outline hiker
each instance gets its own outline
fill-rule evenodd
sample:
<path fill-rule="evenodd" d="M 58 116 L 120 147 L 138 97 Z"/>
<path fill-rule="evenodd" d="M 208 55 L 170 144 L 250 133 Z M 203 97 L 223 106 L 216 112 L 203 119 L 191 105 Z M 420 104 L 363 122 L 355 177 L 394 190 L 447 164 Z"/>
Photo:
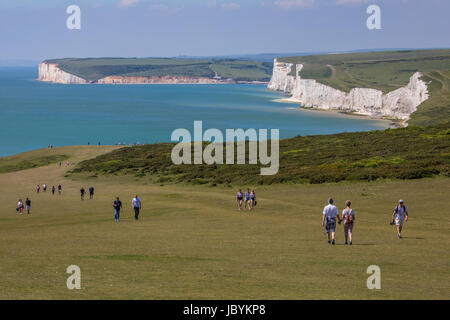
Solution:
<path fill-rule="evenodd" d="M 43 187 L 43 191 L 46 192 L 47 190 L 47 186 L 44 182 Z"/>
<path fill-rule="evenodd" d="M 51 190 L 52 194 L 53 195 L 54 195 L 56 190 L 55 186 L 52 186 L 52 192 Z"/>
<path fill-rule="evenodd" d="M 37 193 L 41 192 L 40 191 L 40 185 L 37 185 L 36 190 Z"/>
<path fill-rule="evenodd" d="M 336 218 L 337 218 L 340 225 L 341 221 L 337 208 L 334 204 L 334 201 L 331 197 L 328 201 L 328 205 L 324 207 L 322 219 L 322 227 L 325 227 L 326 232 L 328 239 L 328 244 L 333 243 L 331 244 L 335 245 L 335 238 Z M 330 232 L 331 234 L 331 240 L 330 237 Z"/>
<path fill-rule="evenodd" d="M 30 214 L 31 206 L 31 200 L 28 198 L 27 197 L 25 202 L 27 214 Z"/>
<path fill-rule="evenodd" d="M 115 216 L 115 222 L 119 222 L 120 216 L 120 212 L 122 208 L 122 203 L 119 198 L 118 196 L 115 201 L 113 203 L 114 212 Z"/>
<path fill-rule="evenodd" d="M 248 210 L 251 210 L 251 204 L 250 189 L 248 188 L 246 193 L 245 194 L 245 208 L 248 208 Z"/>
<path fill-rule="evenodd" d="M 135 220 L 137 221 L 139 219 L 139 215 L 140 211 L 142 208 L 141 200 L 139 198 L 137 194 L 133 199 L 132 202 L 132 206 L 134 210 L 135 214 Z"/>
<path fill-rule="evenodd" d="M 243 200 L 243 194 L 241 189 L 239 189 L 239 191 L 237 193 L 236 198 L 237 202 L 238 210 L 241 211 Z"/>
<path fill-rule="evenodd" d="M 81 187 L 80 191 L 81 199 L 82 200 L 84 200 L 85 191 L 84 187 Z"/>
<path fill-rule="evenodd" d="M 348 245 L 348 239 L 351 246 L 352 244 L 352 235 L 355 218 L 355 214 L 353 209 L 351 209 L 351 201 L 347 200 L 345 204 L 347 208 L 343 210 L 341 219 L 344 223 L 345 243 L 345 245 Z"/>
<path fill-rule="evenodd" d="M 19 199 L 18 202 L 16 210 L 21 216 L 23 213 L 24 205 L 22 199 Z"/>
<path fill-rule="evenodd" d="M 60 185 L 58 185 L 58 192 L 60 196 L 62 193 L 62 186 Z"/>
<path fill-rule="evenodd" d="M 256 205 L 256 197 L 255 190 L 252 190 L 252 191 L 250 195 L 251 202 L 252 208 L 253 210 Z"/>
<path fill-rule="evenodd" d="M 94 197 L 94 187 L 90 187 L 89 190 L 90 199 L 92 200 Z"/>
<path fill-rule="evenodd" d="M 403 200 L 399 200 L 399 203 L 395 208 L 393 212 L 391 221 L 391 225 L 396 225 L 398 239 L 401 239 L 402 237 L 401 233 L 403 228 L 404 222 L 408 222 L 408 212 Z"/>

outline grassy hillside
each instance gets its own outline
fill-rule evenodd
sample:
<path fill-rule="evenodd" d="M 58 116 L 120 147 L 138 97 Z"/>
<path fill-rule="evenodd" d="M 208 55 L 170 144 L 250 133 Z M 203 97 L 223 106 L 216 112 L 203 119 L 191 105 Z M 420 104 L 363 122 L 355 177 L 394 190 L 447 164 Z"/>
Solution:
<path fill-rule="evenodd" d="M 440 70 L 438 71 L 428 72 L 421 78 L 427 83 L 430 96 L 428 100 L 427 100 L 418 107 L 417 111 L 412 114 L 411 118 L 408 122 L 409 125 L 417 126 L 422 125 L 430 125 L 438 123 L 444 123 L 450 121 L 450 70 Z"/>
<path fill-rule="evenodd" d="M 382 52 L 372 52 L 305 56 L 282 58 L 278 61 L 305 65 L 300 75 L 304 78 L 308 78 L 315 79 L 322 83 L 347 92 L 356 87 L 375 88 L 385 92 L 389 92 L 399 88 L 407 84 L 412 74 L 418 71 L 425 73 L 432 72 L 439 70 L 450 70 L 450 49 L 443 49 L 441 50 L 388 51 Z M 293 70 L 291 75 L 295 75 L 295 70 Z"/>
<path fill-rule="evenodd" d="M 28 152 L 8 157 L 0 157 L 0 173 L 14 172 L 44 166 L 66 160 L 68 156 L 60 151 L 55 149 L 50 150 L 42 149 L 31 152 Z"/>
<path fill-rule="evenodd" d="M 427 128 L 413 127 L 392 130 L 338 134 L 332 135 L 299 137 L 280 141 L 280 170 L 276 176 L 259 176 L 260 167 L 256 165 L 173 165 L 170 156 L 173 144 L 160 144 L 120 149 L 93 159 L 82 162 L 72 173 L 82 173 L 95 176 L 101 174 L 130 175 L 140 177 L 147 176 L 157 183 L 176 182 L 196 184 L 224 185 L 246 183 L 258 184 L 289 183 L 319 183 L 343 181 L 374 180 L 383 178 L 400 179 L 413 179 L 441 175 L 450 175 L 450 123 Z"/>
<path fill-rule="evenodd" d="M 448 255 L 450 218 L 443 209 L 450 196 L 450 178 L 414 180 L 308 185 L 284 185 L 258 186 L 251 183 L 236 184 L 234 189 L 218 187 L 168 185 L 161 187 L 130 176 L 108 176 L 85 180 L 64 179 L 67 168 L 52 165 L 18 172 L 0 174 L 0 229 L 1 257 L 0 299 L 337 299 L 450 299 L 450 262 Z M 326 244 L 324 229 L 320 227 L 322 209 L 329 196 L 333 196 L 340 211 L 345 200 L 351 199 L 356 215 L 353 246 L 344 246 L 343 227 L 338 225 L 336 247 Z M 411 217 L 405 227 L 402 240 L 398 240 L 389 219 L 395 205 L 399 198 L 405 199 Z M 256 210 L 251 212 L 238 212 L 235 206 L 235 188 L 256 187 L 258 202 Z M 56 149 L 57 153 L 70 155 L 69 161 L 75 164 L 99 155 L 113 148 L 91 146 Z M 367 290 L 367 266 L 376 264 L 381 268 L 382 290 Z M 81 268 L 81 290 L 67 290 L 67 267 L 76 264 Z M 53 196 L 48 192 L 37 195 L 33 190 L 37 183 L 51 185 L 63 184 L 63 194 Z M 137 192 L 143 201 L 142 219 L 138 223 L 132 219 L 131 199 Z M 32 199 L 32 215 L 18 216 L 15 210 L 18 197 Z M 119 195 L 124 203 L 120 224 L 113 221 L 112 200 Z M 82 185 L 87 188 L 92 185 L 96 188 L 96 199 L 80 201 L 79 190 Z"/>
<path fill-rule="evenodd" d="M 272 69 L 272 63 L 255 62 L 229 59 L 215 60 L 180 59 L 158 58 L 90 58 L 82 59 L 69 58 L 65 59 L 45 60 L 50 63 L 57 63 L 62 70 L 90 81 L 94 81 L 107 76 L 143 76 L 147 77 L 156 76 L 176 76 L 199 77 L 213 78 L 216 71 L 219 76 L 225 78 L 231 78 L 237 81 L 266 81 L 270 80 Z"/>

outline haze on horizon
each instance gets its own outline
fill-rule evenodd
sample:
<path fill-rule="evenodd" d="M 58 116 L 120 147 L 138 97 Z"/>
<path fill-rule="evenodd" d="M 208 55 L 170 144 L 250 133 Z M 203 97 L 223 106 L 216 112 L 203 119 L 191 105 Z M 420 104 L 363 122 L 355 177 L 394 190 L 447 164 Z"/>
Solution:
<path fill-rule="evenodd" d="M 38 61 L 50 58 L 77 57 L 152 57 L 237 55 L 269 53 L 330 52 L 384 48 L 450 48 L 450 21 L 447 16 L 450 11 L 450 1 L 440 0 L 423 1 L 419 0 L 205 0 L 95 0 L 91 1 L 85 0 L 3 0 L 0 4 L 0 31 L 1 41 L 0 60 L 29 60 Z M 366 26 L 367 15 L 366 10 L 371 3 L 381 6 L 382 30 L 369 30 Z M 81 30 L 67 30 L 66 25 L 66 8 L 73 3 L 81 8 Z"/>

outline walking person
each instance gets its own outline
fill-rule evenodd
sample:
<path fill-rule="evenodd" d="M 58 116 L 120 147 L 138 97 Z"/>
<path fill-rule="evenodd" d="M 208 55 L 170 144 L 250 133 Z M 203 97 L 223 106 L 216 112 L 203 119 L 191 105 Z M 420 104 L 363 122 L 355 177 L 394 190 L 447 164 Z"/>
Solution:
<path fill-rule="evenodd" d="M 18 202 L 16 210 L 20 215 L 24 215 L 23 214 L 24 205 L 22 199 L 19 199 Z"/>
<path fill-rule="evenodd" d="M 47 186 L 44 182 L 43 187 L 43 191 L 46 192 L 47 190 Z"/>
<path fill-rule="evenodd" d="M 236 197 L 238 210 L 241 211 L 242 207 L 243 199 L 243 194 L 241 189 L 239 189 L 239 191 L 237 193 Z"/>
<path fill-rule="evenodd" d="M 135 213 L 135 220 L 137 221 L 139 218 L 140 211 L 142 208 L 142 204 L 140 199 L 137 194 L 135 196 L 132 201 L 132 206 Z"/>
<path fill-rule="evenodd" d="M 122 208 L 122 203 L 119 198 L 118 196 L 115 201 L 113 203 L 114 212 L 115 216 L 115 222 L 119 222 L 120 216 L 120 212 Z"/>
<path fill-rule="evenodd" d="M 252 209 L 254 209 L 256 205 L 256 197 L 255 190 L 252 190 L 250 196 Z"/>
<path fill-rule="evenodd" d="M 334 204 L 334 201 L 331 197 L 328 201 L 328 205 L 324 207 L 322 219 L 322 227 L 326 227 L 325 228 L 328 240 L 328 244 L 332 243 L 331 244 L 335 245 L 335 237 L 336 221 L 336 217 L 338 220 L 340 225 L 341 221 L 337 208 Z M 331 233 L 331 238 L 330 236 Z"/>
<path fill-rule="evenodd" d="M 56 188 L 54 187 L 56 186 L 52 186 L 52 191 L 51 189 L 52 195 L 55 195 Z"/>
<path fill-rule="evenodd" d="M 84 186 L 83 188 L 82 186 L 80 190 L 81 200 L 84 200 L 85 192 Z"/>
<path fill-rule="evenodd" d="M 94 197 L 94 187 L 91 186 L 89 189 L 89 193 L 91 201 Z"/>
<path fill-rule="evenodd" d="M 351 209 L 351 201 L 347 200 L 345 204 L 347 208 L 343 210 L 341 219 L 344 223 L 345 243 L 347 245 L 349 239 L 349 244 L 352 245 L 352 236 L 355 218 L 355 214 L 353 209 Z"/>
<path fill-rule="evenodd" d="M 246 209 L 251 210 L 251 202 L 250 189 L 248 188 L 246 193 L 245 194 L 245 208 L 248 208 Z"/>
<path fill-rule="evenodd" d="M 402 237 L 401 233 L 403 228 L 404 222 L 408 222 L 408 212 L 403 200 L 399 200 L 399 203 L 395 208 L 393 212 L 391 221 L 391 225 L 396 225 L 398 239 L 401 239 Z"/>
<path fill-rule="evenodd" d="M 37 185 L 36 190 L 37 193 L 41 192 L 40 191 L 40 185 Z"/>
<path fill-rule="evenodd" d="M 58 185 L 58 192 L 60 196 L 62 193 L 62 186 L 60 185 Z"/>
<path fill-rule="evenodd" d="M 27 197 L 25 202 L 27 214 L 28 215 L 30 214 L 31 206 L 31 200 L 28 198 Z"/>

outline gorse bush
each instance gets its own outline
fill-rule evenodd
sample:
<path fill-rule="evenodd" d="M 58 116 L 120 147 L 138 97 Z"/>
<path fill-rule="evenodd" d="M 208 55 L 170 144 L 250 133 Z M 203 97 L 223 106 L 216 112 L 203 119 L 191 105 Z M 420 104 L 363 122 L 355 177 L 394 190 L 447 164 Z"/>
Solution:
<path fill-rule="evenodd" d="M 341 134 L 297 137 L 280 141 L 280 168 L 278 174 L 271 176 L 260 176 L 260 165 L 174 165 L 171 160 L 171 151 L 174 145 L 169 143 L 123 148 L 81 163 L 70 173 L 118 174 L 153 177 L 156 183 L 178 183 L 224 185 L 247 183 L 264 185 L 282 183 L 320 183 L 345 181 L 370 181 L 380 179 L 416 179 L 438 175 L 448 176 L 450 171 L 450 123 L 428 127 L 412 127 L 379 131 L 348 133 Z"/>

